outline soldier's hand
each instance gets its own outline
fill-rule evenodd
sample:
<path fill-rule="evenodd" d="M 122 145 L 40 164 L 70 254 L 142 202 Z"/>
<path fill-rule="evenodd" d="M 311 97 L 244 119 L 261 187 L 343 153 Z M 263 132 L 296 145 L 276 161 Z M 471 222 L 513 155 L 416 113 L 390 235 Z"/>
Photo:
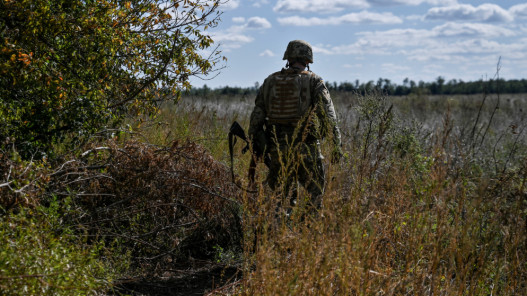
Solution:
<path fill-rule="evenodd" d="M 343 154 L 342 150 L 340 146 L 336 146 L 333 150 L 331 156 L 331 161 L 334 165 L 335 164 L 339 163 L 343 156 Z"/>

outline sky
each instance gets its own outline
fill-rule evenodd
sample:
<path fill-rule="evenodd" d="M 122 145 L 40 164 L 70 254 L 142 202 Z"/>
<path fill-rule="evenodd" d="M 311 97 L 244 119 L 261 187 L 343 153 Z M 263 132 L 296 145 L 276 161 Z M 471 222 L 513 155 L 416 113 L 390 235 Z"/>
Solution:
<path fill-rule="evenodd" d="M 376 81 L 380 78 L 390 79 L 392 83 L 403 84 L 404 79 L 429 82 L 434 81 L 440 76 L 448 81 L 454 79 L 468 81 L 494 78 L 497 72 L 501 79 L 527 79 L 527 1 L 505 0 L 498 1 L 450 0 L 230 0 L 219 7 L 223 12 L 219 25 L 206 31 L 213 38 L 227 60 L 220 73 L 190 80 L 195 87 L 206 85 L 213 88 L 227 86 L 250 87 L 262 82 L 269 75 L 285 66 L 283 55 L 289 41 L 299 39 L 307 41 L 313 46 L 314 62 L 309 68 L 329 83 Z"/>

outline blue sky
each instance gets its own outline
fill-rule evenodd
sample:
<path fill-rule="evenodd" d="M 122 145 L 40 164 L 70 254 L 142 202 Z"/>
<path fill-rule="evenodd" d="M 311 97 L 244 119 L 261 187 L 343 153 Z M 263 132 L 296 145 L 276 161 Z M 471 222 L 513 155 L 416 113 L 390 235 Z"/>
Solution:
<path fill-rule="evenodd" d="M 231 86 L 249 87 L 262 82 L 270 74 L 281 69 L 286 64 L 282 59 L 288 41 L 296 39 L 307 40 L 314 48 L 314 62 L 309 67 L 327 82 L 353 82 L 357 79 L 362 82 L 384 78 L 390 79 L 393 83 L 401 84 L 405 78 L 416 81 L 433 81 L 440 75 L 447 80 L 458 79 L 469 81 L 494 77 L 498 61 L 501 56 L 500 78 L 517 79 L 527 78 L 527 2 L 514 0 L 496 1 L 450 0 L 231 0 L 219 7 L 224 11 L 219 26 L 208 31 L 228 59 L 220 73 L 210 80 L 192 79 L 193 86 L 199 86 L 206 84 L 210 87 Z"/>

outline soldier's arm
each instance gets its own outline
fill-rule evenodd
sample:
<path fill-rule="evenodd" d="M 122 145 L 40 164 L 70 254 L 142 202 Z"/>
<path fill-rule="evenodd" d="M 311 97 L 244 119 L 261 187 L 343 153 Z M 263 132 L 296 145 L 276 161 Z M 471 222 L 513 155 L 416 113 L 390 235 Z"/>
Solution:
<path fill-rule="evenodd" d="M 257 133 L 263 131 L 263 127 L 265 123 L 266 114 L 264 102 L 263 85 L 262 85 L 259 90 L 255 100 L 255 106 L 251 114 L 250 119 L 250 124 L 248 133 L 250 138 L 254 138 Z"/>
<path fill-rule="evenodd" d="M 316 96 L 318 103 L 322 106 L 321 115 L 321 119 L 326 121 L 328 124 L 328 132 L 332 130 L 333 136 L 333 141 L 336 146 L 341 147 L 341 135 L 340 130 L 338 126 L 338 121 L 334 106 L 329 92 L 322 79 L 317 82 L 315 90 Z"/>

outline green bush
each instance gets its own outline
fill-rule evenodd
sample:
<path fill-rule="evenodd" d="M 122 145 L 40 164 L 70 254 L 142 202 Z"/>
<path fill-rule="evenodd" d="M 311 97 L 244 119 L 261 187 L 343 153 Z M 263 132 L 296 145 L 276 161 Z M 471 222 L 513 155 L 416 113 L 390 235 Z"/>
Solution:
<path fill-rule="evenodd" d="M 56 203 L 47 208 L 39 207 L 34 210 L 23 211 L 6 215 L 0 218 L 0 289 L 3 295 L 93 295 L 96 291 L 107 289 L 111 282 L 111 275 L 99 257 L 99 248 L 95 246 L 88 246 L 77 236 L 72 236 L 70 229 L 62 227 L 61 216 L 57 214 Z"/>
<path fill-rule="evenodd" d="M 15 143 L 23 158 L 29 158 L 38 151 L 44 154 L 53 153 L 53 143 L 76 142 L 98 131 L 115 126 L 128 114 L 155 114 L 160 102 L 178 98 L 181 90 L 190 89 L 189 76 L 208 74 L 220 58 L 217 48 L 213 48 L 210 54 L 202 55 L 202 51 L 212 46 L 213 40 L 204 31 L 218 23 L 219 19 L 218 9 L 220 1 L 183 1 L 194 9 L 184 9 L 180 0 L 171 2 L 143 0 L 125 1 L 106 0 L 101 1 L 62 0 L 46 1 L 25 0 L 21 1 L 0 1 L 0 90 L 0 147 L 7 144 L 2 139 Z M 181 16 L 174 19 L 171 14 Z"/>

